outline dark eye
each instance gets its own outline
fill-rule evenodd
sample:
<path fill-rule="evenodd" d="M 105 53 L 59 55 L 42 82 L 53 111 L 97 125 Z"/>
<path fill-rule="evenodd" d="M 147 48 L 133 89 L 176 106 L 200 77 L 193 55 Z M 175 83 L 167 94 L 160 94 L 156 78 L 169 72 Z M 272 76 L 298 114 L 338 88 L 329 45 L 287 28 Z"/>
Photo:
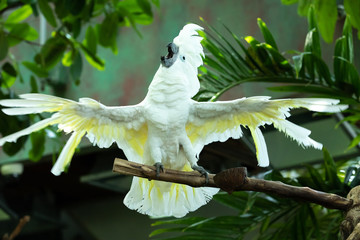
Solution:
<path fill-rule="evenodd" d="M 182 56 L 182 60 L 185 60 L 185 56 Z"/>

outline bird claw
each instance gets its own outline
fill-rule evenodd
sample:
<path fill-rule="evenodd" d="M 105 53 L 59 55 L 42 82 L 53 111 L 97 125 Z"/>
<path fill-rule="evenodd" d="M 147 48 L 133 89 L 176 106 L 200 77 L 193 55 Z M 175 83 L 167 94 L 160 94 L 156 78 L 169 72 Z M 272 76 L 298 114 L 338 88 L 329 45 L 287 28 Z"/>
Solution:
<path fill-rule="evenodd" d="M 156 177 L 159 177 L 160 176 L 160 172 L 164 172 L 164 167 L 162 163 L 158 162 L 157 161 L 154 165 L 156 168 Z"/>
<path fill-rule="evenodd" d="M 201 166 L 195 165 L 191 167 L 193 168 L 192 169 L 199 172 L 202 175 L 200 176 L 205 176 L 205 185 L 207 185 L 209 181 L 209 179 L 208 172 Z"/>

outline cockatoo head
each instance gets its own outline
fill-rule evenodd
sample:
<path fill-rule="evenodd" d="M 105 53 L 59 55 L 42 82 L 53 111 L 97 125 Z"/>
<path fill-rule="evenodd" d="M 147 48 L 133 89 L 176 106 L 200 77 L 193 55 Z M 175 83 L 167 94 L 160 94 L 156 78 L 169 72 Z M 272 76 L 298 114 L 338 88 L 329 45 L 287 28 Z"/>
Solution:
<path fill-rule="evenodd" d="M 197 77 L 198 73 L 198 67 L 203 64 L 202 58 L 204 55 L 203 49 L 201 43 L 202 37 L 199 36 L 197 31 L 204 29 L 196 24 L 186 24 L 180 32 L 178 36 L 174 38 L 173 42 L 172 42 L 167 45 L 168 54 L 161 57 L 161 66 L 162 70 L 171 74 L 180 74 L 185 75 L 188 82 L 189 89 L 191 89 L 191 94 L 192 96 L 196 94 L 200 86 L 199 81 Z"/>
<path fill-rule="evenodd" d="M 202 37 L 199 36 L 197 31 L 204 29 L 196 24 L 189 24 L 184 26 L 177 37 L 174 38 L 173 42 L 168 44 L 168 52 L 167 56 L 161 56 L 161 64 L 165 67 L 171 67 L 175 62 L 179 60 L 182 62 L 186 62 L 192 66 L 197 69 L 201 65 L 203 64 L 202 57 L 204 54 L 203 49 L 201 43 Z"/>

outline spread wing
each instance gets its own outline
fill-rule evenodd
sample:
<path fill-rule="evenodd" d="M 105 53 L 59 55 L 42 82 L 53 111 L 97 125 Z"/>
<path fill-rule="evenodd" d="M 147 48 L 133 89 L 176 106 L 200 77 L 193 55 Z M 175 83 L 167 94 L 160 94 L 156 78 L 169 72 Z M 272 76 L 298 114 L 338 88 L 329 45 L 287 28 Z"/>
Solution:
<path fill-rule="evenodd" d="M 41 94 L 25 94 L 20 96 L 21 99 L 0 100 L 0 105 L 11 108 L 5 108 L 1 110 L 8 115 L 17 115 L 47 112 L 55 113 L 51 117 L 38 122 L 25 129 L 0 139 L 0 146 L 7 142 L 15 142 L 19 137 L 30 134 L 32 132 L 37 131 L 50 125 L 58 125 L 58 128 L 66 133 L 71 133 L 71 136 L 64 147 L 52 169 L 52 174 L 59 175 L 70 162 L 76 148 L 85 134 L 93 144 L 103 148 L 109 147 L 112 143 L 116 142 L 119 148 L 123 149 L 126 156 L 132 161 L 141 162 L 143 154 L 143 147 L 147 139 L 147 126 L 142 112 L 143 108 L 141 104 L 132 106 L 112 107 L 108 107 L 90 98 L 82 98 L 77 102 L 57 97 Z"/>
<path fill-rule="evenodd" d="M 304 147 L 311 146 L 318 149 L 322 149 L 322 145 L 309 137 L 311 131 L 288 121 L 286 118 L 290 116 L 290 109 L 300 107 L 319 112 L 338 112 L 347 108 L 347 105 L 337 105 L 339 101 L 332 99 L 316 99 L 306 98 L 294 99 L 270 100 L 270 97 L 251 97 L 249 98 L 244 98 L 231 101 L 207 102 L 193 102 L 191 108 L 189 120 L 186 126 L 186 132 L 192 143 L 197 154 L 202 150 L 203 146 L 214 141 L 225 141 L 231 137 L 236 139 L 242 137 L 241 125 L 249 129 L 254 140 L 259 166 L 268 166 L 269 162 L 267 150 L 264 137 L 259 127 L 268 124 L 273 124 L 275 128 L 283 132 Z"/>

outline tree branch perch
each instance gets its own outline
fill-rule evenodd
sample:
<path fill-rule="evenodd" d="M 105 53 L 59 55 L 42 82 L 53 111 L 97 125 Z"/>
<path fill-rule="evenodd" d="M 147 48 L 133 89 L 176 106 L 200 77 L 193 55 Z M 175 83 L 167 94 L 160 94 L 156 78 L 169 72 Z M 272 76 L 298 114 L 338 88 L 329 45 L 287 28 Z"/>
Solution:
<path fill-rule="evenodd" d="M 234 191 L 253 191 L 266 193 L 294 199 L 300 201 L 305 201 L 315 203 L 331 209 L 337 209 L 345 211 L 351 207 L 353 201 L 334 194 L 326 193 L 306 187 L 298 187 L 285 184 L 281 182 L 269 181 L 260 179 L 250 178 L 247 177 L 246 168 L 232 168 L 216 174 L 209 174 L 209 181 L 206 187 L 216 187 L 230 193 Z M 205 178 L 197 171 L 188 172 L 166 169 L 156 178 L 156 167 L 136 163 L 121 159 L 116 158 L 114 162 L 113 171 L 117 173 L 145 178 L 151 180 L 155 180 L 185 184 L 194 187 L 205 187 Z"/>

